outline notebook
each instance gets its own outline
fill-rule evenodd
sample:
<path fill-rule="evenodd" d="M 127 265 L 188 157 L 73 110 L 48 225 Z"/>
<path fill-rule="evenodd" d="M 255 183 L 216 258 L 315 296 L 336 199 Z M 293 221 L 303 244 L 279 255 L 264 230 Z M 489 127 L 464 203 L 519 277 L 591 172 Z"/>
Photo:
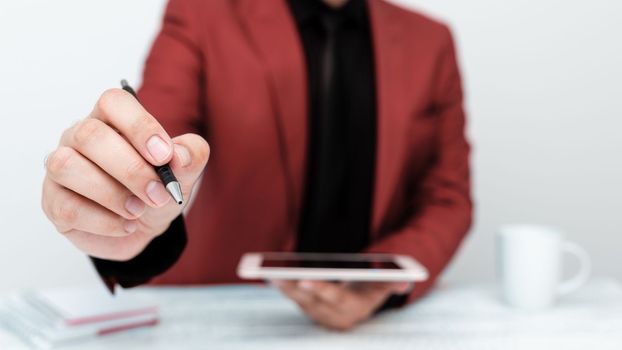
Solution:
<path fill-rule="evenodd" d="M 0 321 L 4 326 L 30 345 L 40 348 L 45 348 L 118 332 L 139 327 L 152 326 L 158 323 L 158 309 L 154 301 L 134 295 L 125 294 L 121 291 L 115 295 L 109 294 L 105 289 L 98 287 L 79 287 L 77 288 L 60 288 L 15 294 L 8 297 L 0 307 Z"/>

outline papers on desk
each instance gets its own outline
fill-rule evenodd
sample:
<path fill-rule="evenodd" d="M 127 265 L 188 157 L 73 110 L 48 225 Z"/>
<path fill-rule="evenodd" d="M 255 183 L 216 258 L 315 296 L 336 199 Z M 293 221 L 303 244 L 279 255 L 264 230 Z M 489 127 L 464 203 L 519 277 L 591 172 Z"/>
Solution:
<path fill-rule="evenodd" d="M 92 287 L 88 288 L 75 288 L 53 289 L 36 292 L 21 293 L 9 296 L 0 307 L 0 321 L 4 326 L 26 342 L 38 348 L 46 348 L 68 343 L 85 338 L 104 335 L 143 326 L 154 325 L 158 322 L 158 310 L 155 304 L 146 299 L 131 295 L 127 295 L 121 290 L 115 297 L 102 288 Z"/>

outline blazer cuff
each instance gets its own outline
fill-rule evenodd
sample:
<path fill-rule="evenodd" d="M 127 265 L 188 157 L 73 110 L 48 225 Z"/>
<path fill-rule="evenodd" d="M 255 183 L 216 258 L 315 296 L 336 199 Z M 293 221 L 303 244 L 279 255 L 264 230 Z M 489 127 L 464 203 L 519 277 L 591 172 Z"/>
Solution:
<path fill-rule="evenodd" d="M 387 298 L 381 306 L 377 309 L 375 313 L 377 314 L 388 310 L 400 308 L 407 304 L 408 300 L 408 294 L 399 295 L 397 294 L 392 294 Z"/>
<path fill-rule="evenodd" d="M 139 255 L 127 261 L 114 261 L 91 257 L 90 258 L 94 265 L 96 270 L 110 291 L 114 293 L 114 289 L 117 284 L 125 288 L 128 288 L 147 283 L 154 277 L 163 273 L 176 263 L 185 248 L 187 241 L 187 235 L 183 216 L 180 215 L 172 221 L 168 229 L 162 234 L 153 239 Z"/>

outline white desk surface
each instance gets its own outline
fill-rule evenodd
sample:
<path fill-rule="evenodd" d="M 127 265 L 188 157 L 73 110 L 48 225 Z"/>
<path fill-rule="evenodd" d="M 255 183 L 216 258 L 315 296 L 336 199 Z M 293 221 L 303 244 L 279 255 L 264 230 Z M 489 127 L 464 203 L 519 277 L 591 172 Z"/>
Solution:
<path fill-rule="evenodd" d="M 613 280 L 599 279 L 560 301 L 557 306 L 546 311 L 534 313 L 514 311 L 501 304 L 492 285 L 448 285 L 440 287 L 420 302 L 398 311 L 388 312 L 348 333 L 328 332 L 314 325 L 303 316 L 292 303 L 285 299 L 274 289 L 267 287 L 237 286 L 194 288 L 140 288 L 130 291 L 156 300 L 161 310 L 161 323 L 155 327 L 145 328 L 98 338 L 63 348 L 84 350 L 99 349 L 282 349 L 320 349 L 324 350 L 337 349 L 475 349 L 479 350 L 494 349 L 565 349 L 622 349 L 622 285 Z M 0 331 L 0 349 L 28 349 L 8 334 Z"/>

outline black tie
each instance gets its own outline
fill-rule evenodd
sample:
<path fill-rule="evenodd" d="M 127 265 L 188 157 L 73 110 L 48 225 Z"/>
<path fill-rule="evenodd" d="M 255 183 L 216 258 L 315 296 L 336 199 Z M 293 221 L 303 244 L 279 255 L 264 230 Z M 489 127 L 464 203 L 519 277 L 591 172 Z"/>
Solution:
<path fill-rule="evenodd" d="M 328 218 L 329 215 L 333 215 L 340 198 L 342 198 L 343 182 L 345 178 L 345 166 L 344 162 L 346 149 L 344 140 L 346 133 L 343 129 L 345 127 L 343 117 L 339 115 L 339 98 L 337 94 L 338 74 L 338 64 L 336 55 L 337 37 L 340 23 L 338 18 L 332 13 L 326 13 L 320 19 L 326 35 L 324 49 L 322 53 L 321 70 L 321 88 L 319 94 L 319 136 L 318 159 L 320 163 L 318 175 L 319 175 L 318 183 L 323 185 L 318 189 L 321 197 L 325 203 L 321 207 L 322 218 Z"/>
<path fill-rule="evenodd" d="M 346 200 L 346 167 L 345 160 L 347 156 L 345 121 L 340 112 L 340 96 L 338 96 L 339 72 L 339 64 L 336 52 L 338 45 L 338 36 L 342 19 L 332 12 L 326 12 L 319 18 L 325 37 L 324 44 L 320 53 L 320 75 L 316 121 L 318 137 L 314 146 L 315 154 L 310 165 L 314 169 L 313 176 L 307 180 L 310 187 L 306 220 L 299 243 L 298 249 L 302 251 L 329 252 L 343 252 L 353 249 L 360 249 L 351 246 L 347 239 L 348 234 L 345 220 Z"/>

